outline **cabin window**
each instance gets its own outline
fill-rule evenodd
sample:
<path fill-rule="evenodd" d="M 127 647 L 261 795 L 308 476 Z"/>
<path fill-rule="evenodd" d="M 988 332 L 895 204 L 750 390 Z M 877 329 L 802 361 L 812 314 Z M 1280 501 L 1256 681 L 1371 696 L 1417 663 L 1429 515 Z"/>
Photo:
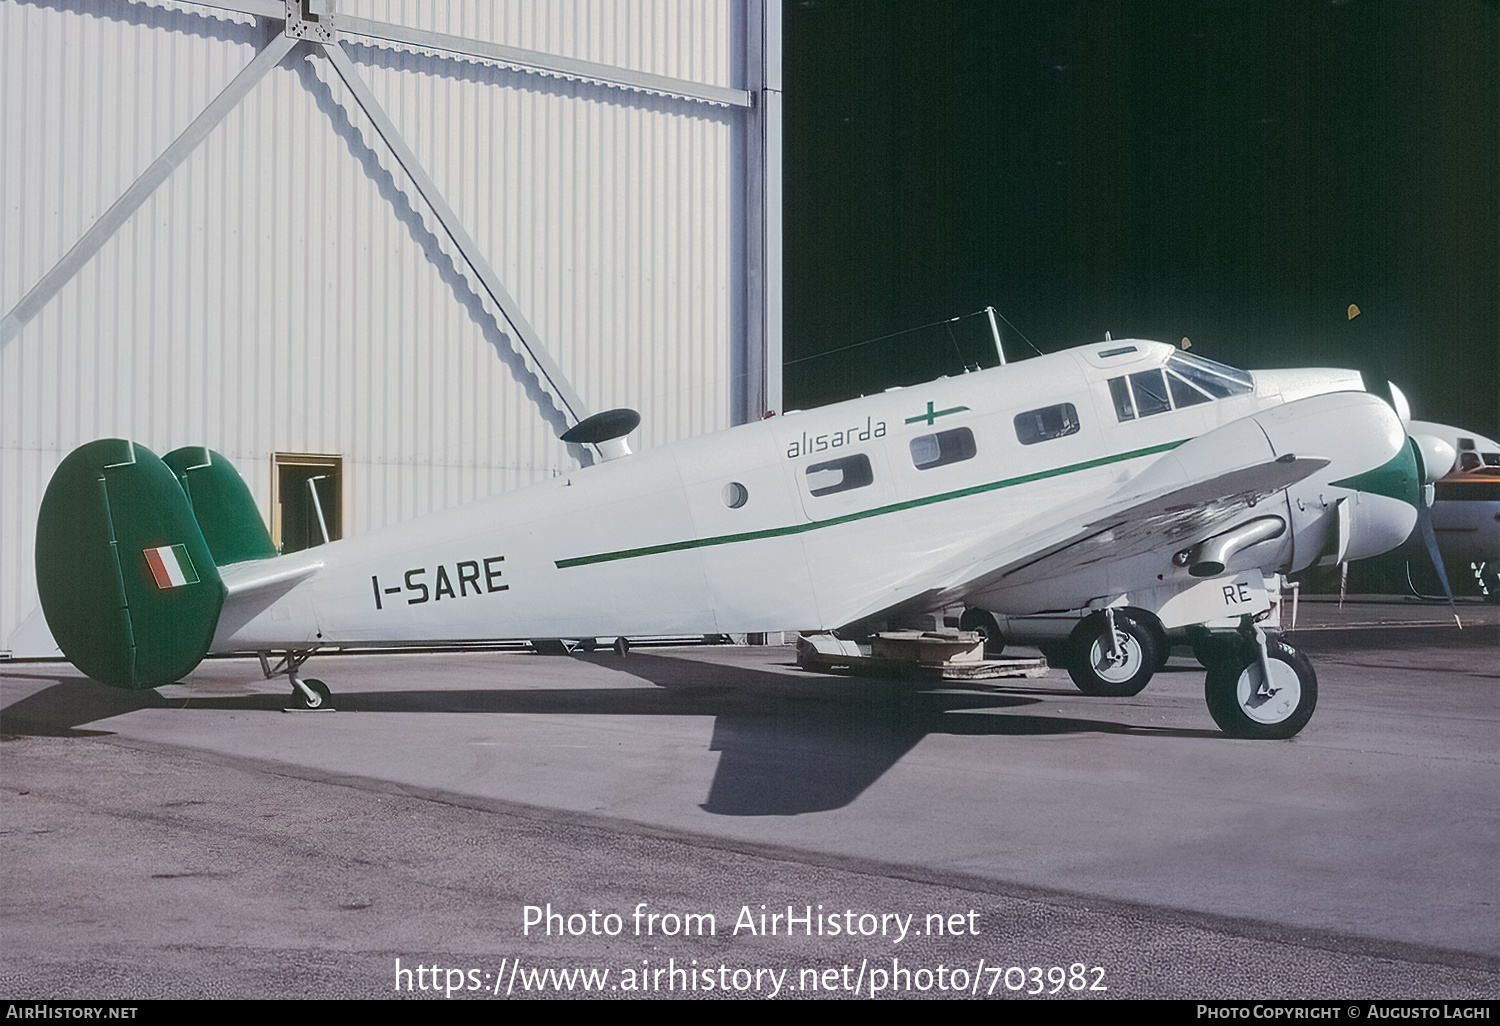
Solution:
<path fill-rule="evenodd" d="M 1076 407 L 1071 403 L 1063 403 L 1048 407 L 1023 413 L 1014 417 L 1014 425 L 1020 444 L 1029 445 L 1077 433 L 1080 427 Z"/>
<path fill-rule="evenodd" d="M 748 500 L 748 490 L 741 482 L 731 482 L 725 485 L 722 494 L 723 501 L 728 508 L 735 509 L 743 507 Z"/>
<path fill-rule="evenodd" d="M 869 458 L 864 454 L 857 454 L 838 459 L 811 465 L 805 471 L 810 494 L 815 497 L 847 491 L 873 484 L 873 473 Z"/>
<path fill-rule="evenodd" d="M 913 437 L 910 441 L 909 448 L 914 466 L 920 471 L 971 459 L 976 455 L 976 446 L 972 431 L 966 427 Z"/>

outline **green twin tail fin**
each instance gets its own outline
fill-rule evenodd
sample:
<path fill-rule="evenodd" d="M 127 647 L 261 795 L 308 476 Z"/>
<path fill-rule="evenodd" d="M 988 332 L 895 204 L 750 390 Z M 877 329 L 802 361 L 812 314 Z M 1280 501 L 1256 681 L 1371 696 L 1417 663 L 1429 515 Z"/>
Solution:
<path fill-rule="evenodd" d="M 213 555 L 178 476 L 148 449 L 123 439 L 104 439 L 85 444 L 65 458 L 52 477 L 42 501 L 37 530 L 36 574 L 44 616 L 61 650 L 77 668 L 95 680 L 120 688 L 141 689 L 172 683 L 193 669 L 208 651 L 226 595 Z M 223 540 L 224 552 L 245 552 L 240 542 Z M 200 479 L 185 471 L 196 490 Z M 226 529 L 224 538 L 239 537 Z"/>
<path fill-rule="evenodd" d="M 278 554 L 245 482 L 226 457 L 205 447 L 191 446 L 174 450 L 161 458 L 177 477 L 187 497 L 215 564 L 221 567 L 244 561 L 272 558 Z"/>

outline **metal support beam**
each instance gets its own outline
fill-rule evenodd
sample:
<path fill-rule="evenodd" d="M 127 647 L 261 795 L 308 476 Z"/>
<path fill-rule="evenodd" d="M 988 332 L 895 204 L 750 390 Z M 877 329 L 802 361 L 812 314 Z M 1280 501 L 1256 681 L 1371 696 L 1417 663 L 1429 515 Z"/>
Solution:
<path fill-rule="evenodd" d="M 195 5 L 232 12 L 280 20 L 285 17 L 282 0 L 188 0 Z"/>
<path fill-rule="evenodd" d="M 563 56 L 340 14 L 336 16 L 335 27 L 340 34 L 362 36 L 424 51 L 431 51 L 503 65 L 527 71 L 729 107 L 750 107 L 752 100 L 749 91 L 716 86 Z"/>
<path fill-rule="evenodd" d="M 297 42 L 280 33 L 235 77 L 153 163 L 146 168 L 114 203 L 0 321 L 0 349 L 4 348 L 47 303 L 93 256 L 210 133 L 270 69 L 274 68 Z"/>
<path fill-rule="evenodd" d="M 752 0 L 746 6 L 747 76 L 756 100 L 745 119 L 746 188 L 745 201 L 746 291 L 745 384 L 742 398 L 744 419 L 756 420 L 769 413 L 780 413 L 783 405 L 783 237 L 781 0 Z"/>
<path fill-rule="evenodd" d="M 542 343 L 538 335 L 485 259 L 474 240 L 466 233 L 452 210 L 340 45 L 336 42 L 322 44 L 331 64 L 424 199 L 478 281 L 512 327 L 516 339 L 525 350 L 571 426 L 588 417 L 590 412 Z"/>

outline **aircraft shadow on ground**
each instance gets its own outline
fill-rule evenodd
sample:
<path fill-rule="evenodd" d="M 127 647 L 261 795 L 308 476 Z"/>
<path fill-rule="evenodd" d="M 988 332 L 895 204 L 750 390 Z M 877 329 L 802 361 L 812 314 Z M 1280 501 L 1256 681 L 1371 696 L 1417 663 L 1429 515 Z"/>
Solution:
<path fill-rule="evenodd" d="M 1215 731 L 1144 727 L 1103 720 L 1020 712 L 1069 692 L 1020 681 L 1006 690 L 965 690 L 914 681 L 791 674 L 702 663 L 689 659 L 632 653 L 624 662 L 611 655 L 577 656 L 578 660 L 626 673 L 653 684 L 655 688 L 453 689 L 398 691 L 335 691 L 334 706 L 344 712 L 672 716 L 713 716 L 715 720 L 710 749 L 722 754 L 703 809 L 722 816 L 791 815 L 832 810 L 849 804 L 929 734 L 1011 737 L 1095 733 L 1191 738 L 1218 736 Z M 152 691 L 119 691 L 86 680 L 50 677 L 59 683 L 0 709 L 0 728 L 6 736 L 90 736 L 110 732 L 79 729 L 79 725 L 146 708 L 163 708 L 279 711 L 289 703 L 279 694 L 170 699 Z"/>

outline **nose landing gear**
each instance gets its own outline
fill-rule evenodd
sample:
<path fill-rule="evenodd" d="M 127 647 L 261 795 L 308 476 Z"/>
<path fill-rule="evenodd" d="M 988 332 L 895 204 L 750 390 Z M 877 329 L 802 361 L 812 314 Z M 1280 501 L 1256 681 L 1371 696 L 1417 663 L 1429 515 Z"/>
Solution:
<path fill-rule="evenodd" d="M 1312 717 L 1317 701 L 1317 677 L 1307 657 L 1281 640 L 1269 638 L 1256 627 L 1252 640 L 1243 637 L 1212 648 L 1205 683 L 1205 698 L 1212 718 L 1229 736 L 1252 739 L 1284 739 L 1294 737 Z"/>

